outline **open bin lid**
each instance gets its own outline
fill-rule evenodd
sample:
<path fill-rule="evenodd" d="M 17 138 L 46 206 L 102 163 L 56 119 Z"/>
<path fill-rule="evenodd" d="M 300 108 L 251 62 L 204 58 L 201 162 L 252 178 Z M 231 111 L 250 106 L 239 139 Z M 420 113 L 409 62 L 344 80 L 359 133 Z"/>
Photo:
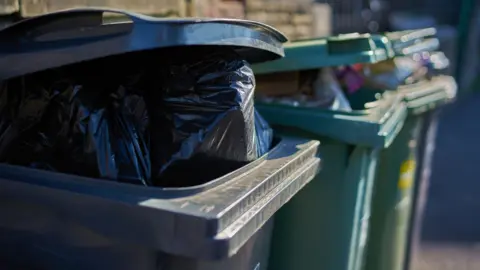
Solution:
<path fill-rule="evenodd" d="M 436 32 L 436 28 L 424 28 L 426 29 L 412 30 L 385 33 L 385 35 L 391 42 L 396 55 L 396 56 L 400 56 L 409 55 L 421 52 L 428 51 L 436 51 L 439 47 L 439 40 L 435 38 Z"/>
<path fill-rule="evenodd" d="M 253 63 L 277 59 L 284 55 L 282 44 L 288 40 L 285 36 L 273 28 L 264 24 L 251 21 L 232 19 L 173 19 L 157 18 L 115 9 L 93 8 L 82 8 L 61 11 L 47 14 L 23 20 L 0 31 L 0 67 L 0 80 L 11 78 L 43 70 L 94 59 L 133 52 L 171 47 L 204 45 L 215 46 L 233 46 L 248 61 Z M 103 19 L 104 13 L 112 13 L 128 17 L 129 21 L 125 22 L 104 24 Z"/>
<path fill-rule="evenodd" d="M 367 34 L 362 34 L 354 33 L 344 35 L 296 41 L 285 45 L 285 57 L 274 61 L 253 65 L 254 74 L 261 74 L 314 69 L 331 66 L 335 66 L 350 65 L 360 63 L 373 63 L 385 60 L 391 57 L 390 53 L 385 45 L 389 40 L 383 36 L 374 36 Z M 382 40 L 382 43 L 376 40 Z"/>

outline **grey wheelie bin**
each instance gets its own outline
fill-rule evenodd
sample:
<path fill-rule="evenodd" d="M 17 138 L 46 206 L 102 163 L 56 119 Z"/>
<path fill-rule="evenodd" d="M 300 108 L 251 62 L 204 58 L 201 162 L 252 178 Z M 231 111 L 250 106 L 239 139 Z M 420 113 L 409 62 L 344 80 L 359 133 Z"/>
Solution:
<path fill-rule="evenodd" d="M 419 191 L 421 185 L 422 171 L 429 168 L 431 151 L 427 154 L 425 148 L 427 144 L 433 144 L 432 133 L 427 140 L 427 132 L 434 133 L 436 110 L 455 96 L 456 88 L 454 79 L 450 77 L 439 75 L 433 70 L 428 70 L 424 78 L 419 78 L 417 82 L 401 85 L 393 89 L 363 89 L 355 94 L 369 96 L 371 100 L 375 100 L 374 95 L 381 93 L 392 93 L 403 96 L 408 109 L 408 115 L 403 128 L 397 138 L 389 148 L 382 152 L 374 188 L 372 216 L 369 236 L 365 270 L 381 270 L 385 269 L 398 270 L 403 269 L 410 252 L 410 234 L 414 223 Z M 420 30 L 389 33 L 385 35 L 390 41 L 386 46 L 392 44 L 396 57 L 411 57 L 420 61 L 424 58 L 432 57 L 440 44 L 434 36 L 436 29 L 430 28 Z M 432 65 L 436 63 L 428 63 Z"/>
<path fill-rule="evenodd" d="M 316 156 L 319 144 L 316 140 L 275 137 L 271 149 L 254 161 L 226 163 L 219 159 L 214 165 L 204 161 L 211 157 L 204 156 L 190 167 L 175 175 L 171 180 L 195 184 L 141 186 L 117 181 L 102 180 L 83 175 L 82 163 L 68 167 L 68 171 L 79 171 L 79 176 L 35 162 L 26 164 L 0 163 L 0 264 L 10 269 L 61 270 L 69 269 L 163 270 L 214 269 L 262 270 L 267 269 L 274 214 L 318 173 L 320 159 Z M 7 85 L 29 85 L 27 77 L 32 76 L 43 81 L 50 79 L 46 74 L 57 76 L 78 68 L 80 64 L 96 63 L 80 70 L 86 73 L 99 70 L 97 65 L 101 58 L 112 65 L 102 66 L 119 72 L 131 65 L 148 63 L 147 69 L 167 64 L 168 49 L 190 49 L 201 53 L 207 47 L 217 50 L 227 47 L 235 51 L 235 56 L 252 63 L 276 59 L 283 56 L 282 43 L 286 41 L 284 36 L 268 26 L 254 22 L 237 20 L 159 19 L 123 11 L 89 8 L 57 12 L 25 20 L 0 31 L 0 80 Z M 27 136 L 24 132 L 34 125 L 33 120 L 41 112 L 39 98 L 73 99 L 57 92 L 42 92 L 38 86 L 34 102 L 19 103 L 28 107 L 21 123 L 10 120 L 17 111 L 4 109 L 6 102 L 16 102 L 17 95 L 6 96 L 2 87 L 1 147 L 16 144 L 17 138 Z M 143 152 L 134 135 L 129 140 L 104 146 L 122 149 L 114 155 L 104 155 L 103 161 L 93 154 L 88 158 L 107 163 L 120 157 L 123 151 Z M 121 126 L 116 130 L 107 128 L 100 130 L 87 130 L 90 136 L 80 139 L 81 148 L 68 142 L 61 142 L 74 148 L 69 152 L 82 151 L 88 154 L 93 152 L 85 141 L 93 140 L 102 146 L 106 142 L 95 140 L 95 136 L 107 130 L 123 135 L 127 127 Z M 127 16 L 131 21 L 108 24 L 102 23 L 102 16 L 106 11 Z M 12 155 L 21 160 L 38 158 L 25 152 L 13 151 L 6 154 L 1 148 L 1 159 L 11 161 Z M 226 166 L 232 170 L 201 182 L 197 181 L 200 173 L 221 169 Z M 55 163 L 76 162 L 74 158 L 49 151 L 46 155 L 53 155 Z M 128 177 L 138 172 L 121 166 L 117 170 L 109 168 L 99 173 L 114 174 L 127 171 Z M 52 149 L 46 133 L 36 133 L 35 140 Z M 89 112 L 84 105 L 74 112 L 84 122 Z M 205 85 L 186 85 L 179 83 L 181 89 L 188 91 Z M 143 172 L 153 171 L 140 161 L 136 167 Z M 61 133 L 64 126 L 51 126 L 49 131 Z M 121 115 L 117 115 L 115 125 L 125 123 Z M 244 64 L 241 70 L 251 76 L 251 70 Z M 54 86 L 59 88 L 70 80 L 64 79 Z M 216 87 L 212 88 L 207 97 L 215 97 Z M 155 79 L 142 86 L 146 88 L 155 85 Z M 105 77 L 94 78 L 96 83 L 104 83 Z M 184 117 L 191 119 L 199 117 L 185 112 Z M 101 121 L 102 118 L 90 118 L 88 123 Z M 33 149 L 27 144 L 20 144 L 22 149 Z M 114 62 L 119 57 L 126 57 L 124 62 Z M 99 100 L 89 100 L 94 108 Z M 204 133 L 191 137 L 192 141 L 197 139 Z M 122 105 L 117 101 L 112 110 Z M 26 87 L 25 95 L 33 95 Z M 119 96 L 107 95 L 116 101 Z M 73 93 L 83 90 L 74 87 Z M 87 132 L 81 129 L 68 132 Z M 182 69 L 169 71 L 184 73 Z M 119 90 L 130 90 L 128 85 Z M 187 110 L 193 106 L 186 106 L 180 108 Z M 139 134 L 139 129 L 129 134 Z M 5 146 L 5 139 L 12 143 Z M 159 139 L 151 136 L 150 141 Z M 213 81 L 221 81 L 218 76 Z M 153 122 L 154 114 L 149 114 Z"/>
<path fill-rule="evenodd" d="M 352 34 L 333 37 L 298 41 L 285 45 L 285 58 L 266 63 L 261 63 L 253 66 L 257 79 L 257 94 L 268 93 L 268 97 L 260 96 L 255 106 L 278 133 L 321 140 L 320 153 L 322 161 L 322 170 L 313 181 L 276 214 L 269 268 L 275 270 L 308 269 L 345 270 L 361 269 L 365 248 L 368 237 L 372 189 L 379 155 L 382 150 L 390 146 L 403 126 L 406 115 L 406 108 L 400 95 L 379 96 L 377 101 L 369 102 L 359 99 L 350 101 L 351 109 L 320 105 L 289 99 L 294 96 L 299 84 L 286 81 L 301 77 L 312 70 L 330 70 L 329 67 L 348 66 L 363 63 L 373 63 L 384 60 L 392 56 L 392 49 L 386 50 L 384 46 L 377 46 L 374 38 L 369 35 Z M 282 95 L 271 101 L 272 95 L 278 95 L 281 90 Z M 275 85 L 275 81 L 281 81 L 281 84 Z M 285 84 L 292 88 L 285 89 Z"/>

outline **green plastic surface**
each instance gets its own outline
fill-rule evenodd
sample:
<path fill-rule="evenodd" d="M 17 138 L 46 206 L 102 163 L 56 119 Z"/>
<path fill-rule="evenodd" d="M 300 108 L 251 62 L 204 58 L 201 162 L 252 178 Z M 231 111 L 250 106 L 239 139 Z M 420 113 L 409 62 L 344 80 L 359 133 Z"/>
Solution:
<path fill-rule="evenodd" d="M 314 69 L 331 66 L 349 65 L 359 63 L 373 63 L 385 60 L 391 56 L 389 51 L 385 49 L 385 45 L 377 46 L 383 42 L 378 42 L 382 39 L 384 43 L 388 43 L 388 39 L 382 36 L 374 36 L 366 34 L 350 34 L 348 35 L 342 35 L 335 37 L 329 37 L 298 41 L 285 44 L 285 57 L 277 60 L 258 64 L 251 66 L 256 74 L 261 74 L 303 70 Z"/>
<path fill-rule="evenodd" d="M 436 35 L 436 28 L 424 28 L 426 29 L 412 30 L 402 31 L 385 33 L 385 35 L 392 44 L 393 48 L 395 52 L 396 56 L 400 56 L 409 55 L 421 52 L 438 50 L 439 46 L 439 40 L 433 37 Z"/>
<path fill-rule="evenodd" d="M 382 48 L 386 53 L 387 58 L 383 60 L 389 59 L 395 57 L 395 51 L 391 42 L 388 38 L 382 35 L 373 35 L 372 38 L 377 48 Z"/>
<path fill-rule="evenodd" d="M 403 46 L 394 47 L 395 52 L 396 56 L 404 56 L 422 52 L 432 52 L 438 50 L 440 46 L 440 41 L 436 38 L 428 38 L 430 39 L 425 39 L 414 44 L 410 46 L 401 47 Z"/>
<path fill-rule="evenodd" d="M 407 114 L 406 107 L 400 95 L 388 95 L 367 105 L 368 109 L 349 112 L 334 111 L 314 108 L 303 108 L 281 105 L 257 104 L 256 107 L 277 132 L 288 135 L 316 138 L 321 141 L 320 154 L 323 161 L 322 171 L 312 182 L 276 214 L 269 270 L 314 269 L 359 270 L 362 266 L 365 255 L 373 184 L 379 150 L 390 145 L 402 127 Z"/>
<path fill-rule="evenodd" d="M 404 100 L 406 103 L 410 114 L 420 114 L 433 109 L 446 103 L 456 96 L 456 84 L 454 78 L 449 76 L 438 76 L 429 81 L 422 82 L 411 85 L 399 87 L 398 93 L 404 96 Z"/>
<path fill-rule="evenodd" d="M 409 161 L 415 162 L 421 157 L 417 157 L 419 136 L 419 130 L 424 123 L 427 114 L 454 98 L 455 92 L 451 90 L 455 83 L 452 77 L 440 76 L 427 81 L 401 87 L 396 93 L 400 93 L 404 98 L 408 108 L 408 116 L 403 128 L 391 146 L 381 153 L 378 169 L 375 181 L 372 215 L 364 270 L 403 270 L 406 254 L 409 249 L 407 245 L 407 236 L 410 224 L 411 213 L 414 206 L 411 202 L 415 200 L 412 190 L 416 182 L 415 176 L 420 174 L 413 172 L 402 173 L 401 167 L 404 162 Z M 410 187 L 400 187 L 399 182 L 403 177 L 412 177 Z"/>
<path fill-rule="evenodd" d="M 294 107 L 286 105 L 257 103 L 256 107 L 269 123 L 277 127 L 281 126 L 293 128 L 314 134 L 314 135 L 328 137 L 349 144 L 364 146 L 385 148 L 389 146 L 401 128 L 405 119 L 407 114 L 405 105 L 402 101 L 402 97 L 398 95 L 388 95 L 383 99 L 374 101 L 368 104 L 369 109 L 346 112 L 314 108 Z"/>
<path fill-rule="evenodd" d="M 380 179 L 375 179 L 375 175 L 383 177 L 377 165 L 380 154 L 382 159 L 388 159 L 392 165 L 384 166 L 388 173 L 386 186 L 378 185 L 377 194 L 396 185 L 399 175 L 397 165 L 404 161 L 404 154 L 395 155 L 394 150 L 389 151 L 390 146 L 403 150 L 411 130 L 410 125 L 402 129 L 408 113 L 414 117 L 445 102 L 452 95 L 441 86 L 442 82 L 435 78 L 429 85 L 420 84 L 404 87 L 398 91 L 370 90 L 364 89 L 349 97 L 352 107 L 358 109 L 351 112 L 334 111 L 316 108 L 295 107 L 286 105 L 257 103 L 256 107 L 277 132 L 282 134 L 319 139 L 321 143 L 320 153 L 323 161 L 323 169 L 315 179 L 276 214 L 274 232 L 269 269 L 274 270 L 310 269 L 361 270 L 383 270 L 392 268 L 367 268 L 371 265 L 388 265 L 404 255 L 392 255 L 403 250 L 391 246 L 385 247 L 384 224 L 392 225 L 392 221 L 387 219 L 376 211 L 371 214 L 376 216 L 375 225 L 381 236 L 369 241 L 371 206 L 383 202 L 381 198 L 372 198 L 374 185 Z M 391 42 L 386 36 L 366 36 L 354 35 L 349 38 L 326 38 L 294 42 L 285 46 L 286 58 L 253 66 L 254 72 L 258 74 L 313 69 L 324 67 L 383 61 L 396 55 Z M 402 231 L 407 218 L 394 219 L 391 232 Z M 381 256 L 382 252 L 389 252 L 385 256 L 387 264 L 372 262 L 371 256 Z M 397 204 L 398 196 L 390 192 L 387 207 L 391 213 L 391 206 Z M 375 245 L 383 249 L 375 255 L 371 249 L 375 243 L 379 237 L 381 245 Z M 400 35 L 413 39 L 418 38 L 414 34 L 405 32 Z M 399 232 L 400 238 L 387 238 L 400 243 L 403 234 Z M 401 132 L 402 139 L 397 143 L 395 138 Z M 390 176 L 395 174 L 394 185 Z M 420 47 L 419 43 L 413 45 Z"/>
<path fill-rule="evenodd" d="M 369 202 L 371 197 L 374 174 L 379 151 L 371 148 L 355 146 L 324 139 L 320 148 L 320 154 L 322 158 L 323 168 L 316 178 L 305 187 L 276 213 L 268 270 L 320 269 L 333 270 L 356 270 L 360 268 L 366 242 L 370 212 Z"/>
<path fill-rule="evenodd" d="M 372 210 L 366 256 L 364 270 L 403 270 L 407 247 L 407 236 L 409 223 L 411 217 L 413 196 L 412 189 L 415 184 L 414 171 L 401 174 L 401 167 L 404 162 L 410 161 L 416 163 L 418 159 L 415 146 L 419 139 L 419 131 L 424 119 L 422 115 L 412 115 L 406 122 L 402 130 L 392 145 L 381 153 L 379 161 L 377 174 L 375 180 Z M 400 188 L 399 183 L 403 177 L 411 177 L 411 186 Z"/>
<path fill-rule="evenodd" d="M 389 32 L 385 33 L 385 36 L 393 42 L 399 42 L 406 43 L 415 42 L 416 40 L 425 38 L 435 36 L 437 32 L 435 28 L 423 28 L 425 29 L 411 30 L 399 31 L 393 32 Z"/>
<path fill-rule="evenodd" d="M 433 109 L 444 104 L 452 99 L 455 95 L 456 90 L 455 87 L 455 80 L 449 76 L 437 76 L 428 81 L 425 81 L 409 85 L 401 86 L 397 91 L 369 89 L 364 88 L 349 96 L 350 102 L 354 105 L 368 103 L 377 100 L 379 95 L 383 94 L 384 96 L 400 94 L 406 104 L 409 114 L 420 114 Z"/>

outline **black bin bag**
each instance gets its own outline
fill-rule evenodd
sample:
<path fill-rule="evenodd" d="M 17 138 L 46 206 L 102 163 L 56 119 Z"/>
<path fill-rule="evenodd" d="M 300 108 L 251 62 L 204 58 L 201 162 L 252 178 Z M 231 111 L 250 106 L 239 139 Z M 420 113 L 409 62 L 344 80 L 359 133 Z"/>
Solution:
<path fill-rule="evenodd" d="M 146 185 L 165 186 L 185 186 L 204 183 L 238 168 L 265 153 L 271 142 L 271 132 L 266 124 L 256 123 L 252 98 L 255 82 L 248 64 L 278 59 L 284 55 L 282 44 L 288 40 L 272 27 L 256 22 L 240 20 L 183 18 L 179 19 L 155 18 L 121 10 L 98 8 L 82 8 L 55 12 L 23 20 L 0 31 L 0 79 L 3 83 L 0 94 L 0 162 L 78 175 Z M 114 13 L 126 19 L 112 24 L 104 19 Z M 254 134 L 264 134 L 265 138 L 261 140 Z"/>
<path fill-rule="evenodd" d="M 84 176 L 137 184 L 168 187 L 190 186 L 204 183 L 233 171 L 266 153 L 271 147 L 272 131 L 268 125 L 253 108 L 254 77 L 249 65 L 234 50 L 203 47 L 186 49 L 173 49 L 88 62 L 72 66 L 36 73 L 4 81 L 1 90 L 0 162 Z M 147 62 L 147 56 L 163 60 L 163 65 L 153 65 Z M 135 63 L 135 68 L 114 68 L 124 62 Z"/>
<path fill-rule="evenodd" d="M 1 123 L 0 136 L 0 161 L 7 163 L 91 177 L 148 185 L 150 180 L 150 162 L 148 146 L 140 125 L 129 103 L 138 102 L 139 96 L 127 90 L 127 86 L 116 80 L 106 77 L 95 77 L 78 76 L 73 78 L 61 72 L 49 71 L 12 79 L 3 83 L 0 90 L 0 119 Z M 90 70 L 94 75 L 96 70 Z"/>
<path fill-rule="evenodd" d="M 233 171 L 264 154 L 270 149 L 272 141 L 272 131 L 268 125 L 255 110 L 253 100 L 255 85 L 255 79 L 249 64 L 230 49 L 221 49 L 202 48 L 194 50 L 173 50 L 169 52 L 169 68 L 162 72 L 162 91 L 149 91 L 150 96 L 146 98 L 150 119 L 151 136 L 152 175 L 157 185 L 171 187 L 190 186 L 204 183 Z"/>

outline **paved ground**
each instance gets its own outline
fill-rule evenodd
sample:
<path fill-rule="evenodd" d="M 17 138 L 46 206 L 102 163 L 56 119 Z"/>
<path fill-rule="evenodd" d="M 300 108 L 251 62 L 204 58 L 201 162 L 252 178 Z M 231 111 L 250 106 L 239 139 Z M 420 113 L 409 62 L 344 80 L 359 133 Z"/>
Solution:
<path fill-rule="evenodd" d="M 424 216 L 423 231 L 421 238 L 421 250 L 416 254 L 412 270 L 480 270 L 480 94 L 475 94 L 467 98 L 458 101 L 444 110 L 441 116 L 437 138 L 437 145 L 434 158 L 428 199 Z"/>

